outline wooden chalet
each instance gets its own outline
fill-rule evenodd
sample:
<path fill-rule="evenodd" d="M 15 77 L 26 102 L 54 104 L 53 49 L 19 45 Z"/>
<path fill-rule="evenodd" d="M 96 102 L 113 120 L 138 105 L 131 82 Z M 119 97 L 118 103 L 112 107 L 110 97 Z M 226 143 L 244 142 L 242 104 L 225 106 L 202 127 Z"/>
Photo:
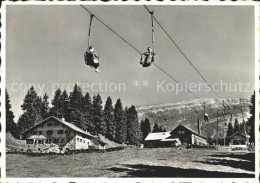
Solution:
<path fill-rule="evenodd" d="M 73 124 L 57 118 L 52 116 L 51 116 L 27 130 L 22 133 L 21 138 L 26 141 L 26 147 L 29 148 L 43 149 L 47 147 L 51 147 L 53 145 L 57 145 L 62 151 L 68 150 L 87 149 L 91 148 L 96 149 L 105 149 L 106 143 L 96 137 L 74 125 Z"/>

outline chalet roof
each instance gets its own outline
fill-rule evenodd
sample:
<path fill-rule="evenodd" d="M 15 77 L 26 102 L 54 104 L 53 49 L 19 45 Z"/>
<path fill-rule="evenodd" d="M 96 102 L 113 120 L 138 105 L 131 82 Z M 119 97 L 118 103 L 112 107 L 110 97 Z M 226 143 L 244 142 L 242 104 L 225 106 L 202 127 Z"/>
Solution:
<path fill-rule="evenodd" d="M 251 137 L 248 135 L 246 135 L 242 133 L 238 132 L 237 132 L 233 134 L 228 138 L 234 137 L 232 136 L 236 135 L 240 135 L 246 137 Z"/>
<path fill-rule="evenodd" d="M 102 140 L 101 140 L 94 136 L 90 134 L 90 133 L 83 130 L 76 126 L 71 123 L 67 122 L 53 116 L 49 117 L 39 123 L 34 126 L 23 132 L 22 133 L 22 134 L 26 134 L 26 133 L 40 125 L 45 122 L 51 119 L 52 119 L 59 122 L 63 124 L 69 128 L 75 131 L 90 137 L 95 139 L 102 143 L 103 144 L 107 144 Z"/>
<path fill-rule="evenodd" d="M 180 125 L 177 126 L 174 130 L 169 133 L 171 133 L 177 129 L 177 128 L 182 127 L 191 132 L 191 133 L 204 139 L 208 139 L 207 138 L 199 134 L 195 131 L 185 126 L 180 124 Z"/>
<path fill-rule="evenodd" d="M 145 141 L 154 140 L 162 140 L 166 138 L 171 136 L 170 132 L 160 132 L 156 133 L 149 133 L 147 137 L 146 136 Z"/>

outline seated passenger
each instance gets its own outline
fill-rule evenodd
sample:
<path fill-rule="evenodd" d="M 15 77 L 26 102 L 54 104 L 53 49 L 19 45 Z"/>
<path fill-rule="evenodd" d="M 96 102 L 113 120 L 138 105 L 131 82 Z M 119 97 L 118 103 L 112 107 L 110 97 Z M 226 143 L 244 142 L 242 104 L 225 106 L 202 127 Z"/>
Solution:
<path fill-rule="evenodd" d="M 144 66 L 142 67 L 147 67 L 151 65 L 151 62 L 152 64 L 155 60 L 155 56 L 157 55 L 153 52 L 152 48 L 148 47 L 148 51 L 142 54 L 141 57 L 140 64 Z M 144 55 L 144 60 L 143 58 Z"/>
<path fill-rule="evenodd" d="M 100 72 L 98 68 L 100 64 L 99 63 L 99 57 L 95 50 L 94 51 L 94 47 L 92 46 L 90 46 L 89 49 L 90 50 L 86 52 L 85 57 L 85 61 L 87 65 L 90 65 L 90 67 L 94 67 L 96 72 Z"/>
<path fill-rule="evenodd" d="M 208 114 L 206 113 L 204 113 L 204 121 L 207 122 L 209 121 L 208 116 Z"/>

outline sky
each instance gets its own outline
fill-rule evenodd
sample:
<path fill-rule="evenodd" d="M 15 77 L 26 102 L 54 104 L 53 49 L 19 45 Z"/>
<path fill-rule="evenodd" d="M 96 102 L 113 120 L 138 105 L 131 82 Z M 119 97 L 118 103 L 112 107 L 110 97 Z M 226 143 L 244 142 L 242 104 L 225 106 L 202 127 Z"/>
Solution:
<path fill-rule="evenodd" d="M 6 87 L 10 97 L 16 121 L 22 113 L 21 105 L 29 87 L 34 85 L 38 95 L 42 96 L 47 92 L 50 102 L 57 87 L 70 91 L 75 83 L 79 84 L 84 93 L 88 92 L 92 95 L 100 93 L 104 104 L 107 97 L 111 96 L 114 103 L 120 97 L 124 105 L 133 105 L 137 106 L 154 104 L 171 103 L 196 99 L 193 95 L 186 91 L 178 91 L 182 86 L 176 86 L 172 79 L 153 65 L 144 69 L 139 63 L 141 55 L 124 42 L 98 21 L 94 18 L 92 25 L 91 43 L 100 56 L 100 73 L 95 73 L 94 69 L 85 66 L 83 54 L 87 50 L 89 19 L 89 14 L 80 5 L 25 5 L 21 6 L 7 5 L 6 36 Z M 222 88 L 218 93 L 221 98 L 249 98 L 254 90 L 254 68 L 255 62 L 254 43 L 254 6 L 148 6 L 149 9 L 155 11 L 155 16 L 160 23 L 204 77 L 218 90 Z M 89 10 L 128 41 L 140 52 L 145 52 L 151 44 L 151 19 L 150 15 L 143 6 L 135 5 L 128 6 L 116 5 L 85 5 Z M 206 90 L 203 86 L 204 81 L 191 66 L 158 25 L 155 22 L 155 49 L 157 56 L 155 63 L 180 82 L 189 87 L 194 84 L 193 88 L 188 88 L 201 98 L 218 98 L 215 94 Z M 202 88 L 198 89 L 200 83 Z"/>

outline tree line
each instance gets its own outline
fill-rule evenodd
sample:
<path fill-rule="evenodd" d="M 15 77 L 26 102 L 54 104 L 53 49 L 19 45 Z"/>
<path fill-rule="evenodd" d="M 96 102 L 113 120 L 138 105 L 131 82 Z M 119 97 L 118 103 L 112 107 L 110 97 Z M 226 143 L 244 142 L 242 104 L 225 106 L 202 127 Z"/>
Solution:
<path fill-rule="evenodd" d="M 33 86 L 29 89 L 25 97 L 21 106 L 23 113 L 15 124 L 14 120 L 14 115 L 11 109 L 10 98 L 6 90 L 6 131 L 11 132 L 14 137 L 18 138 L 22 132 L 32 127 L 43 120 L 51 116 L 54 116 L 61 119 L 62 118 L 80 128 L 89 132 L 94 135 L 101 134 L 110 140 L 121 144 L 124 143 L 134 145 L 139 144 L 142 139 L 143 134 L 141 131 L 137 112 L 135 106 L 128 107 L 123 105 L 120 99 L 117 100 L 114 106 L 111 97 L 108 97 L 103 108 L 103 102 L 101 96 L 98 94 L 91 97 L 89 93 L 84 94 L 79 86 L 75 85 L 72 92 L 68 94 L 66 90 L 62 91 L 58 88 L 55 92 L 53 99 L 51 101 L 51 108 L 48 101 L 49 96 L 45 93 L 43 97 L 38 96 Z"/>
<path fill-rule="evenodd" d="M 251 99 L 250 100 L 252 105 L 249 106 L 250 113 L 251 115 L 247 122 L 246 123 L 243 119 L 242 123 L 239 123 L 237 118 L 235 118 L 234 125 L 232 123 L 232 116 L 231 114 L 230 121 L 228 124 L 227 134 L 227 138 L 234 134 L 235 133 L 240 132 L 238 133 L 246 134 L 250 136 L 250 142 L 255 142 L 255 92 L 251 97 Z"/>
<path fill-rule="evenodd" d="M 37 94 L 33 87 L 29 89 L 25 97 L 21 106 L 23 113 L 15 124 L 14 120 L 14 115 L 11 109 L 10 98 L 6 90 L 5 94 L 6 96 L 6 131 L 11 132 L 14 137 L 18 139 L 22 132 L 28 129 L 50 116 L 54 116 L 58 118 L 63 118 L 68 122 L 72 123 L 80 128 L 89 132 L 94 135 L 101 134 L 110 140 L 114 141 L 121 144 L 123 143 L 136 145 L 141 142 L 144 143 L 144 140 L 150 132 L 156 133 L 157 132 L 165 132 L 166 130 L 156 123 L 153 125 L 153 129 L 151 129 L 151 125 L 148 118 L 141 120 L 140 124 L 135 106 L 128 107 L 123 105 L 120 99 L 117 100 L 114 106 L 111 97 L 108 97 L 103 108 L 103 102 L 101 96 L 98 94 L 91 97 L 89 93 L 84 94 L 79 86 L 75 85 L 73 91 L 68 94 L 66 90 L 62 91 L 60 89 L 56 89 L 54 97 L 51 102 L 51 108 L 48 101 L 49 97 L 46 92 L 43 97 L 37 95 Z M 250 135 L 250 142 L 255 142 L 255 136 L 254 132 L 255 126 L 255 94 L 252 94 L 251 101 L 252 105 L 249 107 L 251 116 L 246 124 L 244 120 L 240 125 L 237 119 L 235 119 L 234 127 L 232 124 L 232 117 L 228 125 L 227 136 L 228 137 L 237 132 L 246 133 Z"/>

